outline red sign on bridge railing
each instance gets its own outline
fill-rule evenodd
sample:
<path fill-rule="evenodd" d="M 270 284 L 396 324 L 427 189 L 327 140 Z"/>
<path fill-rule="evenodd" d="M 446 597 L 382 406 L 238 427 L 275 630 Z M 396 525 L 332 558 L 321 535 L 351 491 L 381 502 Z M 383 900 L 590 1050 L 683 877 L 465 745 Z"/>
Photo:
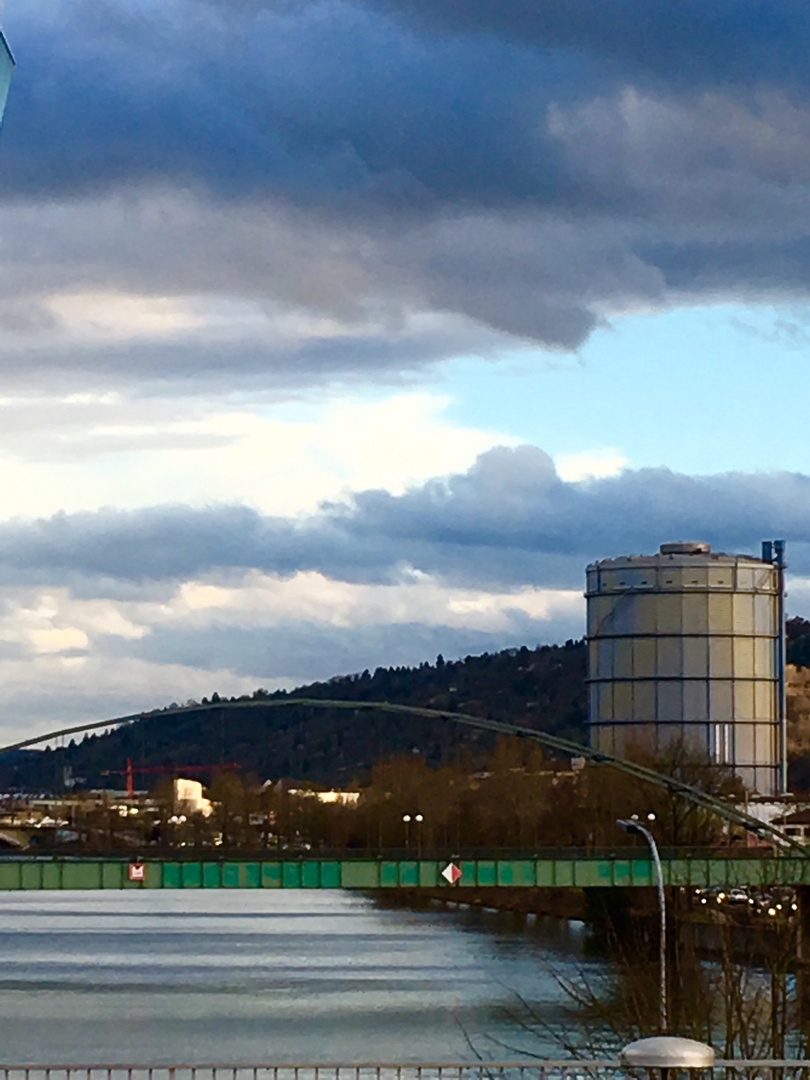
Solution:
<path fill-rule="evenodd" d="M 458 882 L 462 875 L 462 871 L 454 862 L 450 862 L 441 872 L 443 877 L 447 880 L 449 884 L 454 885 Z"/>

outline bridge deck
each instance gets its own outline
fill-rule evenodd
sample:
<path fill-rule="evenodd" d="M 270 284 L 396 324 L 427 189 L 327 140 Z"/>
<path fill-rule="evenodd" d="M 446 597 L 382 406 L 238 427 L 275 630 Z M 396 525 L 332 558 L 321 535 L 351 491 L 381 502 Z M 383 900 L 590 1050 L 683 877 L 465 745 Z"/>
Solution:
<path fill-rule="evenodd" d="M 254 888 L 335 889 L 442 888 L 452 895 L 453 888 L 441 875 L 445 860 L 306 857 L 285 859 L 171 860 L 148 858 L 140 865 L 125 858 L 14 856 L 0 859 L 0 891 L 147 888 Z M 649 857 L 568 857 L 552 858 L 463 859 L 458 862 L 461 872 L 459 887 L 557 887 L 648 886 L 655 882 Z M 675 886 L 757 886 L 810 884 L 810 857 L 709 857 L 663 858 L 662 865 L 665 883 Z M 131 880 L 134 865 L 143 866 L 142 879 Z"/>

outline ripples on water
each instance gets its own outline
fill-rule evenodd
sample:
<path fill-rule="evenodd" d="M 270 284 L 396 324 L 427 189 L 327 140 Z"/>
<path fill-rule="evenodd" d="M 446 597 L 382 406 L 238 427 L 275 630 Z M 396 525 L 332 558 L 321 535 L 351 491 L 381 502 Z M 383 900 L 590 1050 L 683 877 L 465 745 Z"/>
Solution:
<path fill-rule="evenodd" d="M 581 928 L 557 924 L 531 931 L 511 929 L 508 918 L 479 912 L 379 908 L 370 898 L 347 892 L 291 892 L 148 892 L 0 895 L 0 1058 L 5 1062 L 235 1062 L 344 1060 L 435 1060 L 514 1057 L 517 1048 L 563 1056 L 551 1036 L 526 1032 L 509 1014 L 526 1016 L 516 994 L 553 1026 L 559 1022 L 565 999 L 551 970 L 570 972 L 581 942 Z"/>

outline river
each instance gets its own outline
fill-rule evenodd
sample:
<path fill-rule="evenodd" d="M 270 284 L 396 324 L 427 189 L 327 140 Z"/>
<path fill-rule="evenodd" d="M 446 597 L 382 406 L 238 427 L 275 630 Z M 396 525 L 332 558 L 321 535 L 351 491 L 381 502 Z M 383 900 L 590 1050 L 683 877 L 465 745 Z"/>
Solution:
<path fill-rule="evenodd" d="M 520 930 L 493 913 L 434 909 L 415 911 L 379 907 L 367 896 L 342 891 L 216 891 L 0 894 L 0 1052 L 3 1062 L 74 1063 L 103 1062 L 274 1062 L 514 1058 L 519 1050 L 564 1057 L 554 1032 L 569 1028 L 558 975 L 573 976 L 582 963 L 582 928 L 577 924 L 551 923 Z"/>

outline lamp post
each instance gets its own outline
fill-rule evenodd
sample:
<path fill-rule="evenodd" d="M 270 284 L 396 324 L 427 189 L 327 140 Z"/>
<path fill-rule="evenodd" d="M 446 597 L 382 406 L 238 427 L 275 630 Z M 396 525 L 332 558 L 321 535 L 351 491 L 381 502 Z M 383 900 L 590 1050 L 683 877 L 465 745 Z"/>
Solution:
<path fill-rule="evenodd" d="M 668 1024 L 666 963 L 666 904 L 661 863 L 657 846 L 652 833 L 635 818 L 617 820 L 616 824 L 628 833 L 644 836 L 649 846 L 656 871 L 660 913 L 660 1026 L 662 1035 L 666 1033 Z M 650 814 L 647 819 L 653 821 L 656 815 Z"/>
<path fill-rule="evenodd" d="M 419 859 L 421 859 L 422 843 L 422 831 L 421 826 L 424 819 L 422 813 L 417 813 L 414 818 L 417 826 L 417 855 Z"/>
<path fill-rule="evenodd" d="M 417 827 L 417 845 L 419 854 L 421 857 L 421 825 L 424 819 L 421 813 L 414 814 L 416 815 L 406 814 L 402 815 L 402 820 L 405 826 L 405 839 L 406 849 L 410 850 L 410 824 L 413 820 Z"/>

